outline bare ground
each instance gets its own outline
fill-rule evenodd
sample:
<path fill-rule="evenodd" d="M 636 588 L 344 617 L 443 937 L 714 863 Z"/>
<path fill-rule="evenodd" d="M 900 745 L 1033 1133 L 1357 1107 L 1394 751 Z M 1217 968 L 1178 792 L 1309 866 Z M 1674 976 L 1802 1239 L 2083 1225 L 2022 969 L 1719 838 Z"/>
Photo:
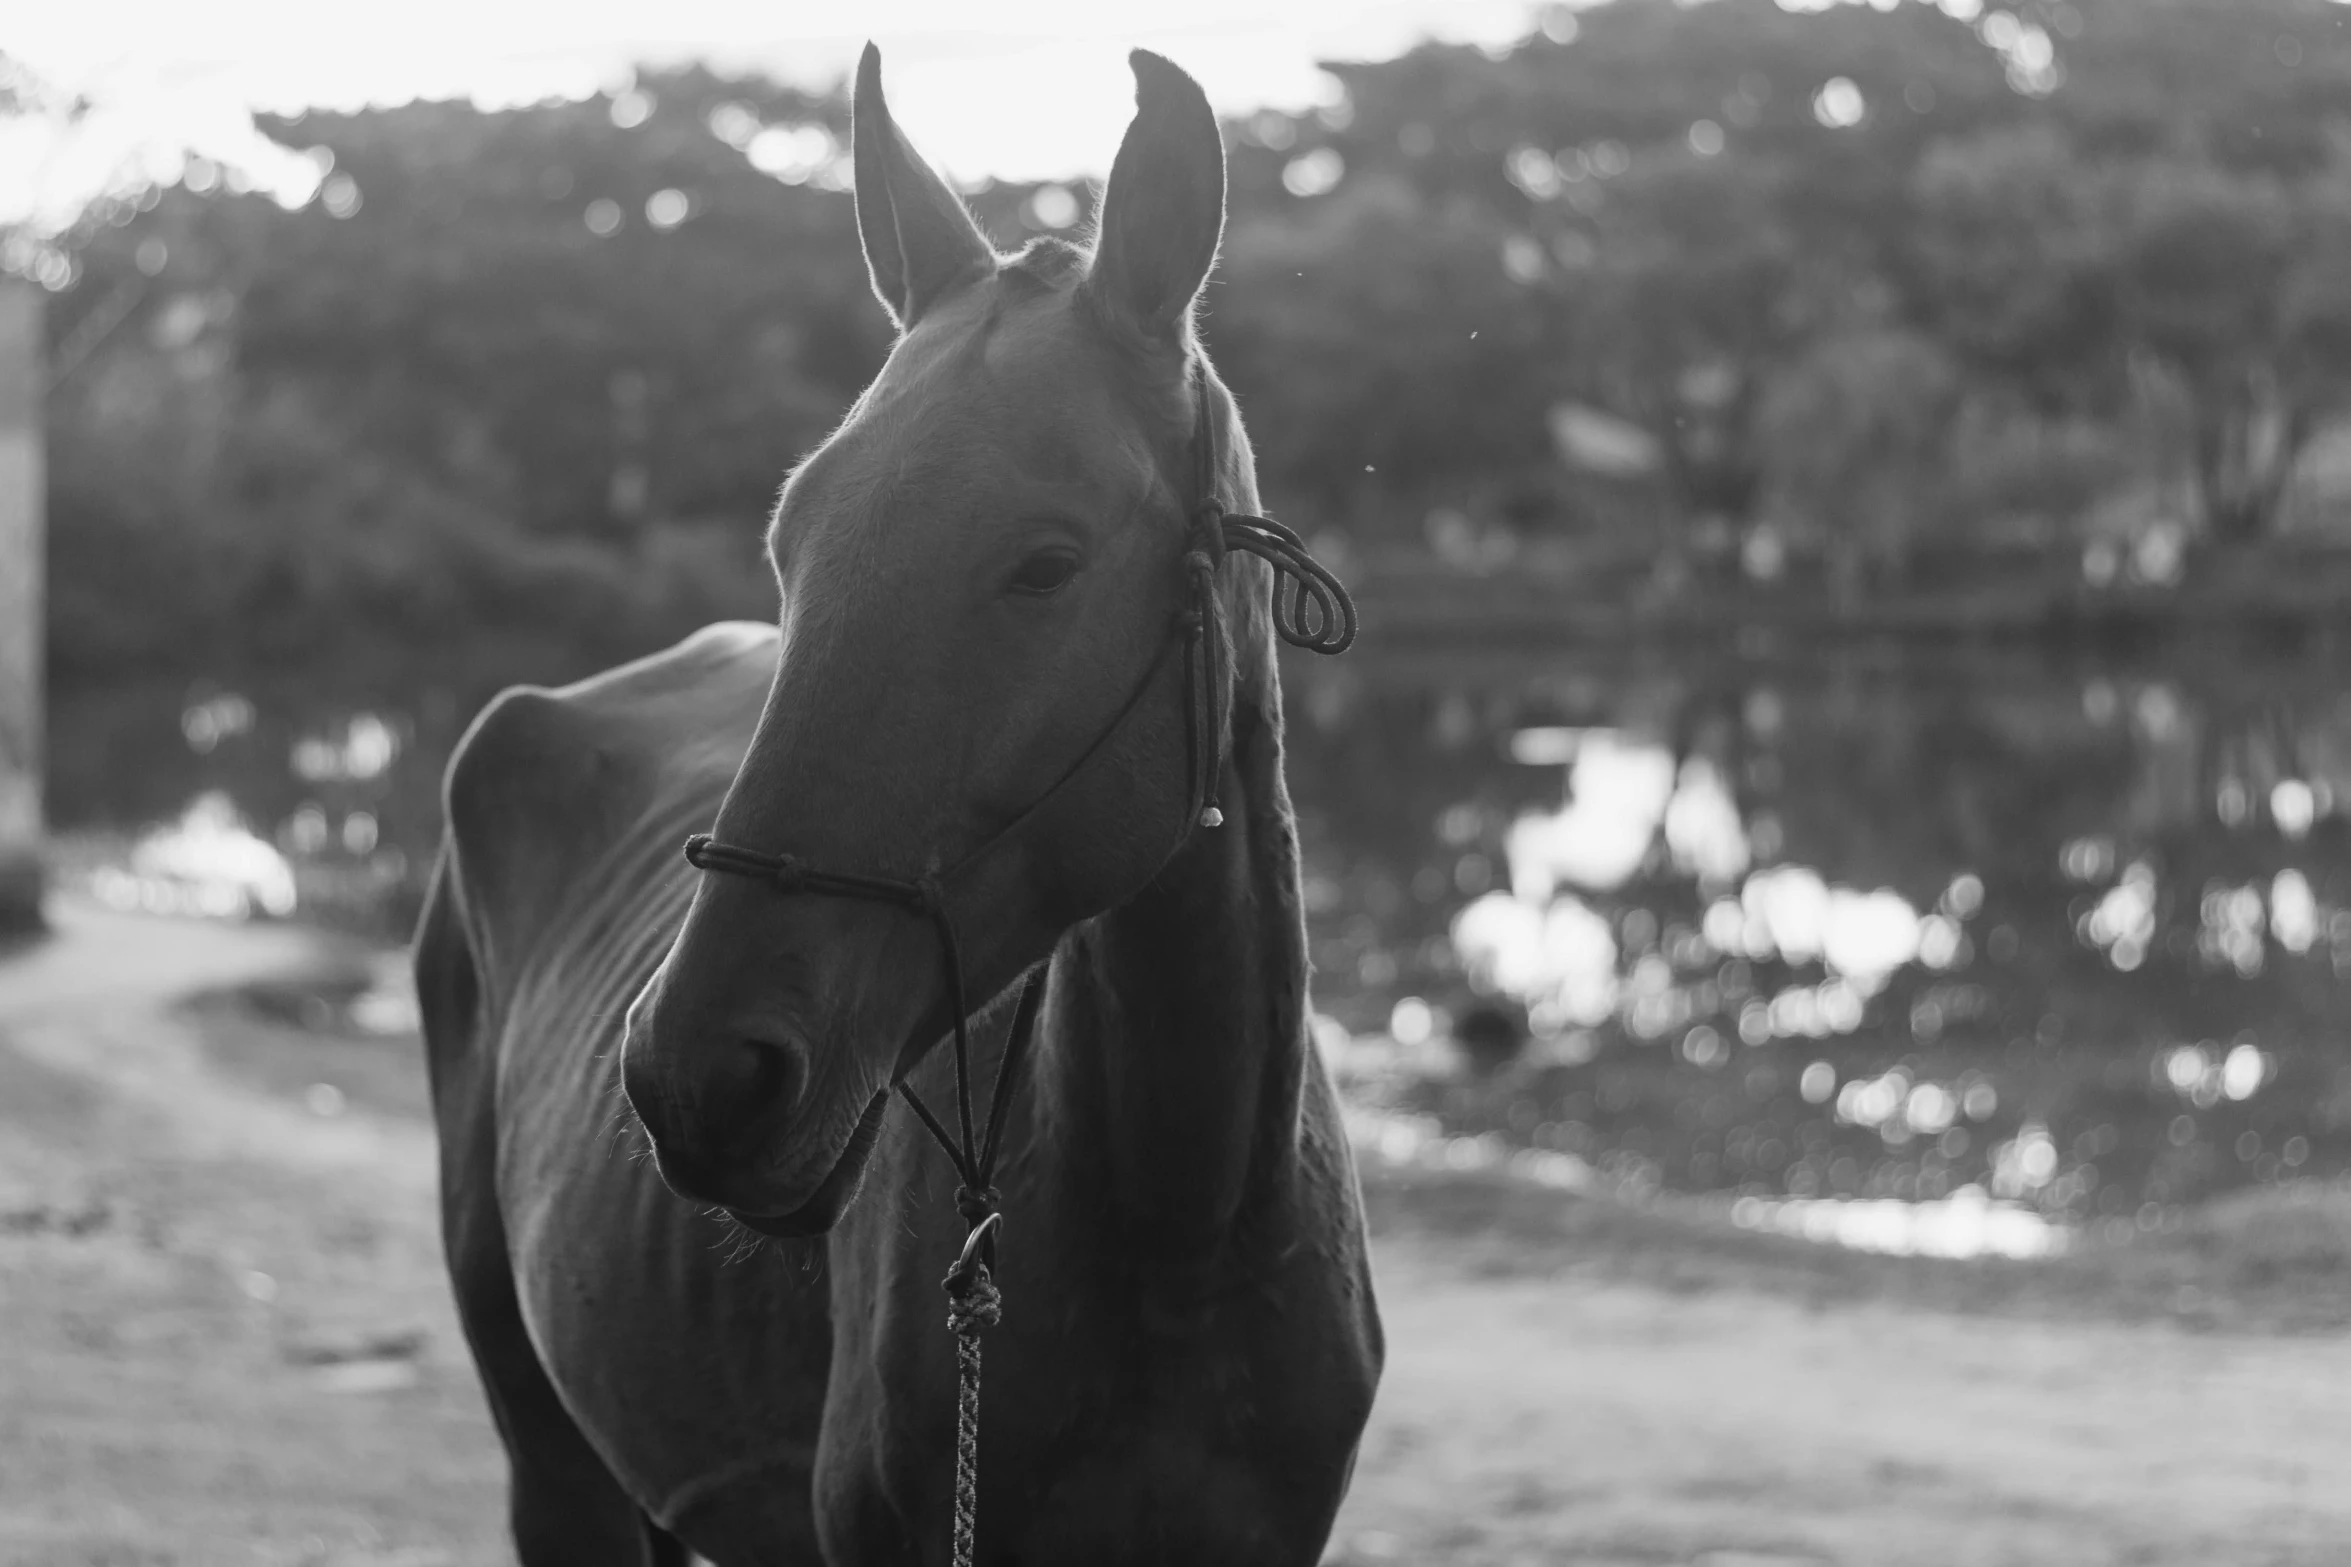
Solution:
<path fill-rule="evenodd" d="M 1492 1185 L 1385 1175 L 1372 1182 L 1390 1367 L 1332 1555 L 1339 1562 L 1689 1564 L 1693 1567 L 2281 1567 L 2351 1562 L 2351 1343 L 2341 1207 L 2237 1212 L 2161 1250 L 2032 1268 L 1851 1258 L 1732 1231 L 1706 1210 L 1641 1210 Z M 431 1147 L 414 1050 L 308 1032 L 194 995 L 354 958 L 307 932 L 153 922 L 66 907 L 57 939 L 0 958 L 0 1564 L 467 1564 L 501 1562 L 502 1464 L 444 1295 L 431 1214 Z M 313 1083 L 341 1093 L 337 1114 L 317 1113 Z M 2248 1253 L 2243 1235 L 2283 1237 Z"/>

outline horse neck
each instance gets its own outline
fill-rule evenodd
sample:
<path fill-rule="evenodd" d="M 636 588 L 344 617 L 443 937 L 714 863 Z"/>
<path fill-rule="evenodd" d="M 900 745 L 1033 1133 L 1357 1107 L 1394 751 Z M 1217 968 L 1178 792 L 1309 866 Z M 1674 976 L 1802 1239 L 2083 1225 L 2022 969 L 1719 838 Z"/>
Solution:
<path fill-rule="evenodd" d="M 1223 826 L 1201 830 L 1140 895 L 1072 931 L 1057 956 L 1038 1084 L 1043 1110 L 1068 1154 L 1063 1172 L 1091 1208 L 1107 1205 L 1121 1232 L 1142 1236 L 1160 1259 L 1199 1261 L 1212 1257 L 1250 1204 L 1277 1190 L 1293 1159 L 1307 1053 L 1306 963 L 1295 830 L 1280 772 L 1279 688 L 1235 704 L 1233 750 L 1222 779 Z"/>

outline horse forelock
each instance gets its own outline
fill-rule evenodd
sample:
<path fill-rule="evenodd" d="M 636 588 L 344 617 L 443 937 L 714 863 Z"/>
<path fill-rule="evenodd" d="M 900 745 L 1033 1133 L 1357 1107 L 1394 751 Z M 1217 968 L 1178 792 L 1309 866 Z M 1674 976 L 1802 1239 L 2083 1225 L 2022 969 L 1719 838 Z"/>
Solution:
<path fill-rule="evenodd" d="M 998 277 L 1016 286 L 1030 285 L 1052 291 L 1066 290 L 1082 281 L 1088 270 L 1091 257 L 1086 248 L 1056 236 L 1041 236 L 1032 240 L 1020 251 L 1001 262 Z"/>

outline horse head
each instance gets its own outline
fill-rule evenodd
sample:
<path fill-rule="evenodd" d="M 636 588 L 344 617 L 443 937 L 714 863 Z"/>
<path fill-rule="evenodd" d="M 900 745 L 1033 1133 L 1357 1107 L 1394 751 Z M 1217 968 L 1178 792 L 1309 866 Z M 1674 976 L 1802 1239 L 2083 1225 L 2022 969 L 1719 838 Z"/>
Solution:
<path fill-rule="evenodd" d="M 1203 431 L 1227 496 L 1253 509 L 1254 486 L 1236 415 L 1198 353 L 1192 312 L 1221 240 L 1226 175 L 1219 127 L 1197 84 L 1157 55 L 1134 53 L 1138 112 L 1114 161 L 1091 250 L 1050 238 L 1001 256 L 891 119 L 870 45 L 855 82 L 853 147 L 858 225 L 873 287 L 900 330 L 885 364 L 838 430 L 790 475 L 766 539 L 782 598 L 779 663 L 761 717 L 714 825 L 716 837 L 823 870 L 936 889 L 956 930 L 971 998 L 999 997 L 1073 925 L 1133 896 L 1183 844 L 1193 823 L 1190 663 L 1165 653 L 1186 606 L 1186 553 Z M 890 1089 L 955 1023 L 950 961 L 919 911 L 855 897 L 782 897 L 755 879 L 704 877 L 669 955 L 629 1011 L 623 1083 L 671 1188 L 778 1235 L 816 1234 L 836 1222 L 856 1192 Z M 1235 688 L 1273 680 L 1263 570 L 1238 557 L 1218 570 Z"/>

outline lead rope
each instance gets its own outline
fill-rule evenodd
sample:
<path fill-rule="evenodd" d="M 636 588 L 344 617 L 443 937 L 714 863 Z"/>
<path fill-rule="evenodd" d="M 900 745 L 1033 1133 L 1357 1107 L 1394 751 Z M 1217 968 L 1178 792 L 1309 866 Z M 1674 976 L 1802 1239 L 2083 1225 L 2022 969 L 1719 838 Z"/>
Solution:
<path fill-rule="evenodd" d="M 1001 1320 L 1001 1296 L 993 1278 L 996 1238 L 1002 1227 L 1001 1198 L 993 1178 L 1011 1086 L 1029 1044 L 1042 991 L 1040 974 L 1032 974 L 1024 983 L 993 1085 L 983 1140 L 974 1142 L 967 1001 L 956 933 L 937 882 L 926 878 L 921 884 L 923 904 L 939 933 L 955 1018 L 953 1035 L 956 1101 L 960 1138 L 953 1138 L 904 1077 L 895 1083 L 899 1093 L 954 1165 L 960 1178 L 954 1201 L 968 1228 L 963 1247 L 941 1284 L 948 1298 L 947 1325 L 957 1344 L 958 1384 L 952 1546 L 953 1567 L 972 1567 L 976 1526 L 979 1406 L 982 1374 L 981 1334 Z"/>
<path fill-rule="evenodd" d="M 945 1281 L 950 1301 L 948 1324 L 957 1341 L 958 1377 L 956 1455 L 952 1549 L 954 1567 L 972 1567 L 975 1534 L 979 1406 L 982 1370 L 981 1331 L 1000 1320 L 1000 1296 L 985 1264 L 970 1256 L 973 1242 L 991 1234 L 1001 1215 L 991 1213 L 967 1240 L 966 1261 L 960 1261 Z"/>
<path fill-rule="evenodd" d="M 969 1077 L 969 1050 L 962 968 L 950 917 L 934 893 L 934 915 L 942 940 L 957 1017 L 955 1033 L 956 1092 L 963 1139 L 957 1144 L 903 1077 L 897 1089 L 953 1163 L 962 1179 L 954 1198 L 968 1230 L 961 1252 L 941 1283 L 948 1298 L 947 1326 L 957 1342 L 958 1382 L 952 1554 L 953 1567 L 972 1567 L 976 1524 L 979 1407 L 982 1370 L 981 1334 L 1001 1320 L 1001 1296 L 993 1278 L 996 1238 L 1002 1226 L 999 1191 L 994 1184 L 994 1171 L 1012 1083 L 1032 1036 L 1042 990 L 1041 971 L 1025 980 L 995 1079 L 982 1143 L 973 1146 Z"/>

